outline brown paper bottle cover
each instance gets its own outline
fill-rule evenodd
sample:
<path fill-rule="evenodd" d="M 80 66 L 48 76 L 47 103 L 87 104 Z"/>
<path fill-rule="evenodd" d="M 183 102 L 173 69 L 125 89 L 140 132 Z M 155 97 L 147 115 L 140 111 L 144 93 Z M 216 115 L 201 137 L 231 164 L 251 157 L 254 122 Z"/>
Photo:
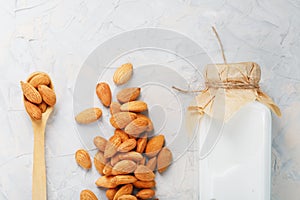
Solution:
<path fill-rule="evenodd" d="M 255 101 L 257 101 L 265 105 L 273 111 L 277 116 L 281 116 L 281 112 L 279 108 L 268 95 L 263 92 L 260 88 L 259 83 L 261 76 L 261 71 L 260 67 L 257 63 L 251 62 L 242 62 L 240 63 L 216 64 L 210 64 L 206 66 L 205 75 L 205 79 L 206 89 L 201 92 L 196 98 L 197 104 L 201 115 L 205 113 L 212 117 L 216 117 L 214 110 L 222 107 L 224 111 L 221 117 L 226 121 L 227 121 L 242 107 L 248 103 Z M 221 116 L 217 116 L 218 118 Z"/>

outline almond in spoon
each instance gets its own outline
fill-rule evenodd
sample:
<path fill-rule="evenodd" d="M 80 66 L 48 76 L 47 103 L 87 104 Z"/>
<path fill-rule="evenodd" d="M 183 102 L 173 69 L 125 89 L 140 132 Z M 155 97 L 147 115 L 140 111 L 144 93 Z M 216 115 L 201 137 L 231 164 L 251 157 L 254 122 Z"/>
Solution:
<path fill-rule="evenodd" d="M 56 97 L 55 93 L 52 89 L 45 85 L 39 85 L 38 88 L 38 90 L 41 95 L 43 100 L 46 104 L 50 106 L 54 106 L 56 102 Z"/>
<path fill-rule="evenodd" d="M 43 100 L 42 103 L 41 102 L 38 106 L 41 110 L 43 114 L 45 112 L 47 108 L 47 105 Z"/>
<path fill-rule="evenodd" d="M 36 120 L 40 120 L 42 117 L 42 112 L 40 108 L 34 104 L 30 102 L 25 99 L 24 100 L 24 105 L 26 110 L 30 117 Z"/>
<path fill-rule="evenodd" d="M 30 84 L 26 82 L 21 81 L 20 84 L 21 82 L 21 86 L 23 93 L 23 94 L 26 98 L 26 99 L 32 103 L 36 104 L 40 104 L 42 101 L 42 97 L 40 93 Z"/>
<path fill-rule="evenodd" d="M 29 82 L 32 86 L 36 88 L 40 85 L 49 85 L 51 81 L 49 76 L 46 74 L 41 72 L 37 74 L 30 79 Z"/>

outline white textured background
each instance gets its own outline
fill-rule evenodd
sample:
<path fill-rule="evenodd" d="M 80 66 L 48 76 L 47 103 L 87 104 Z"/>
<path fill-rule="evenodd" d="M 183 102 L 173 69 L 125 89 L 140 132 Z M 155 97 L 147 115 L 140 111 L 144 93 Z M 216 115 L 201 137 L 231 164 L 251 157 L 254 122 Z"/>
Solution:
<path fill-rule="evenodd" d="M 81 145 L 80 141 L 76 136 L 72 119 L 72 89 L 81 65 L 90 53 L 100 44 L 112 36 L 127 30 L 143 27 L 158 27 L 171 29 L 186 34 L 200 44 L 214 60 L 222 62 L 218 46 L 210 27 L 215 24 L 222 39 L 227 57 L 229 62 L 248 61 L 254 61 L 260 64 L 262 68 L 262 89 L 278 103 L 284 113 L 282 118 L 273 117 L 272 194 L 272 200 L 299 200 L 300 192 L 300 41 L 300 0 L 188 0 L 184 1 L 172 0 L 69 0 L 62 1 L 48 0 L 1 0 L 0 7 L 0 136 L 0 199 L 31 199 L 31 188 L 32 132 L 29 120 L 24 111 L 20 96 L 19 81 L 25 79 L 29 73 L 38 70 L 47 71 L 53 77 L 58 98 L 58 103 L 47 133 L 47 162 L 48 166 L 54 165 L 58 168 L 48 168 L 48 189 L 50 194 L 49 199 L 77 199 L 80 183 L 94 188 L 94 184 L 89 182 L 93 173 L 79 173 L 80 169 L 74 164 L 73 154 Z M 70 171 L 62 171 L 56 170 L 70 164 Z M 59 115 L 61 120 L 53 122 L 55 115 Z M 59 98 L 64 93 L 64 99 Z M 72 143 L 68 142 L 72 136 Z"/>

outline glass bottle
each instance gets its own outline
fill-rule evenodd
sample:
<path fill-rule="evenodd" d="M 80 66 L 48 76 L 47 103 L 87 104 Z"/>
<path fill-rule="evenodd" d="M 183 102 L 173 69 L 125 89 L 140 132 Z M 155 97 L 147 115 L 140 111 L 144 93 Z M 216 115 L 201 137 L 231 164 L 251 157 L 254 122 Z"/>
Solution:
<path fill-rule="evenodd" d="M 200 188 L 199 200 L 270 200 L 271 160 L 271 114 L 270 109 L 280 116 L 280 110 L 270 98 L 260 90 L 259 84 L 260 78 L 260 68 L 256 63 L 250 62 L 243 63 L 208 65 L 205 73 L 206 89 L 197 97 L 198 111 L 202 116 L 199 131 L 200 154 L 199 169 L 199 183 Z"/>

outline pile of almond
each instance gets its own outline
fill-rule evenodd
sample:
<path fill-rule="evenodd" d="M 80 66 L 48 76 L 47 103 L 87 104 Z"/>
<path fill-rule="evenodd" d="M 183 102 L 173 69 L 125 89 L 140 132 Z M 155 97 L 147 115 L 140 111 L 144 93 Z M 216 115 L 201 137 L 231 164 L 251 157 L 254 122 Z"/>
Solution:
<path fill-rule="evenodd" d="M 106 188 L 106 195 L 109 200 L 125 200 L 152 199 L 155 195 L 155 171 L 162 173 L 166 170 L 172 161 L 172 152 L 166 147 L 164 147 L 165 141 L 164 135 L 158 135 L 148 138 L 153 131 L 153 123 L 143 112 L 149 110 L 146 103 L 138 100 L 141 90 L 140 88 L 126 88 L 117 93 L 116 97 L 119 102 L 112 102 L 112 96 L 110 88 L 107 83 L 102 82 L 97 84 L 96 89 L 96 93 L 103 105 L 110 108 L 111 117 L 110 122 L 115 129 L 114 134 L 107 140 L 99 135 L 94 138 L 94 143 L 98 150 L 94 158 L 94 164 L 96 169 L 102 176 L 96 181 L 96 185 L 101 188 Z M 87 124 L 95 121 L 101 117 L 102 113 L 101 108 L 90 108 L 78 114 L 75 118 L 78 123 Z M 123 65 L 117 69 L 114 75 L 113 80 L 116 85 L 120 85 L 126 83 L 132 75 L 132 65 L 129 63 Z M 78 164 L 85 169 L 90 169 L 92 165 L 90 157 L 87 151 L 81 149 L 76 152 L 75 158 Z M 96 195 L 90 190 L 82 190 L 80 197 L 81 200 L 93 200 L 97 199 Z"/>
<path fill-rule="evenodd" d="M 52 107 L 53 106 L 55 105 L 56 101 L 56 97 L 52 84 L 50 77 L 45 73 L 41 72 L 37 72 L 33 74 L 32 74 L 26 82 L 21 81 L 21 87 L 23 92 L 24 98 L 24 102 L 25 108 L 30 117 L 36 120 L 40 120 L 42 118 L 42 114 L 46 111 L 48 106 Z"/>

